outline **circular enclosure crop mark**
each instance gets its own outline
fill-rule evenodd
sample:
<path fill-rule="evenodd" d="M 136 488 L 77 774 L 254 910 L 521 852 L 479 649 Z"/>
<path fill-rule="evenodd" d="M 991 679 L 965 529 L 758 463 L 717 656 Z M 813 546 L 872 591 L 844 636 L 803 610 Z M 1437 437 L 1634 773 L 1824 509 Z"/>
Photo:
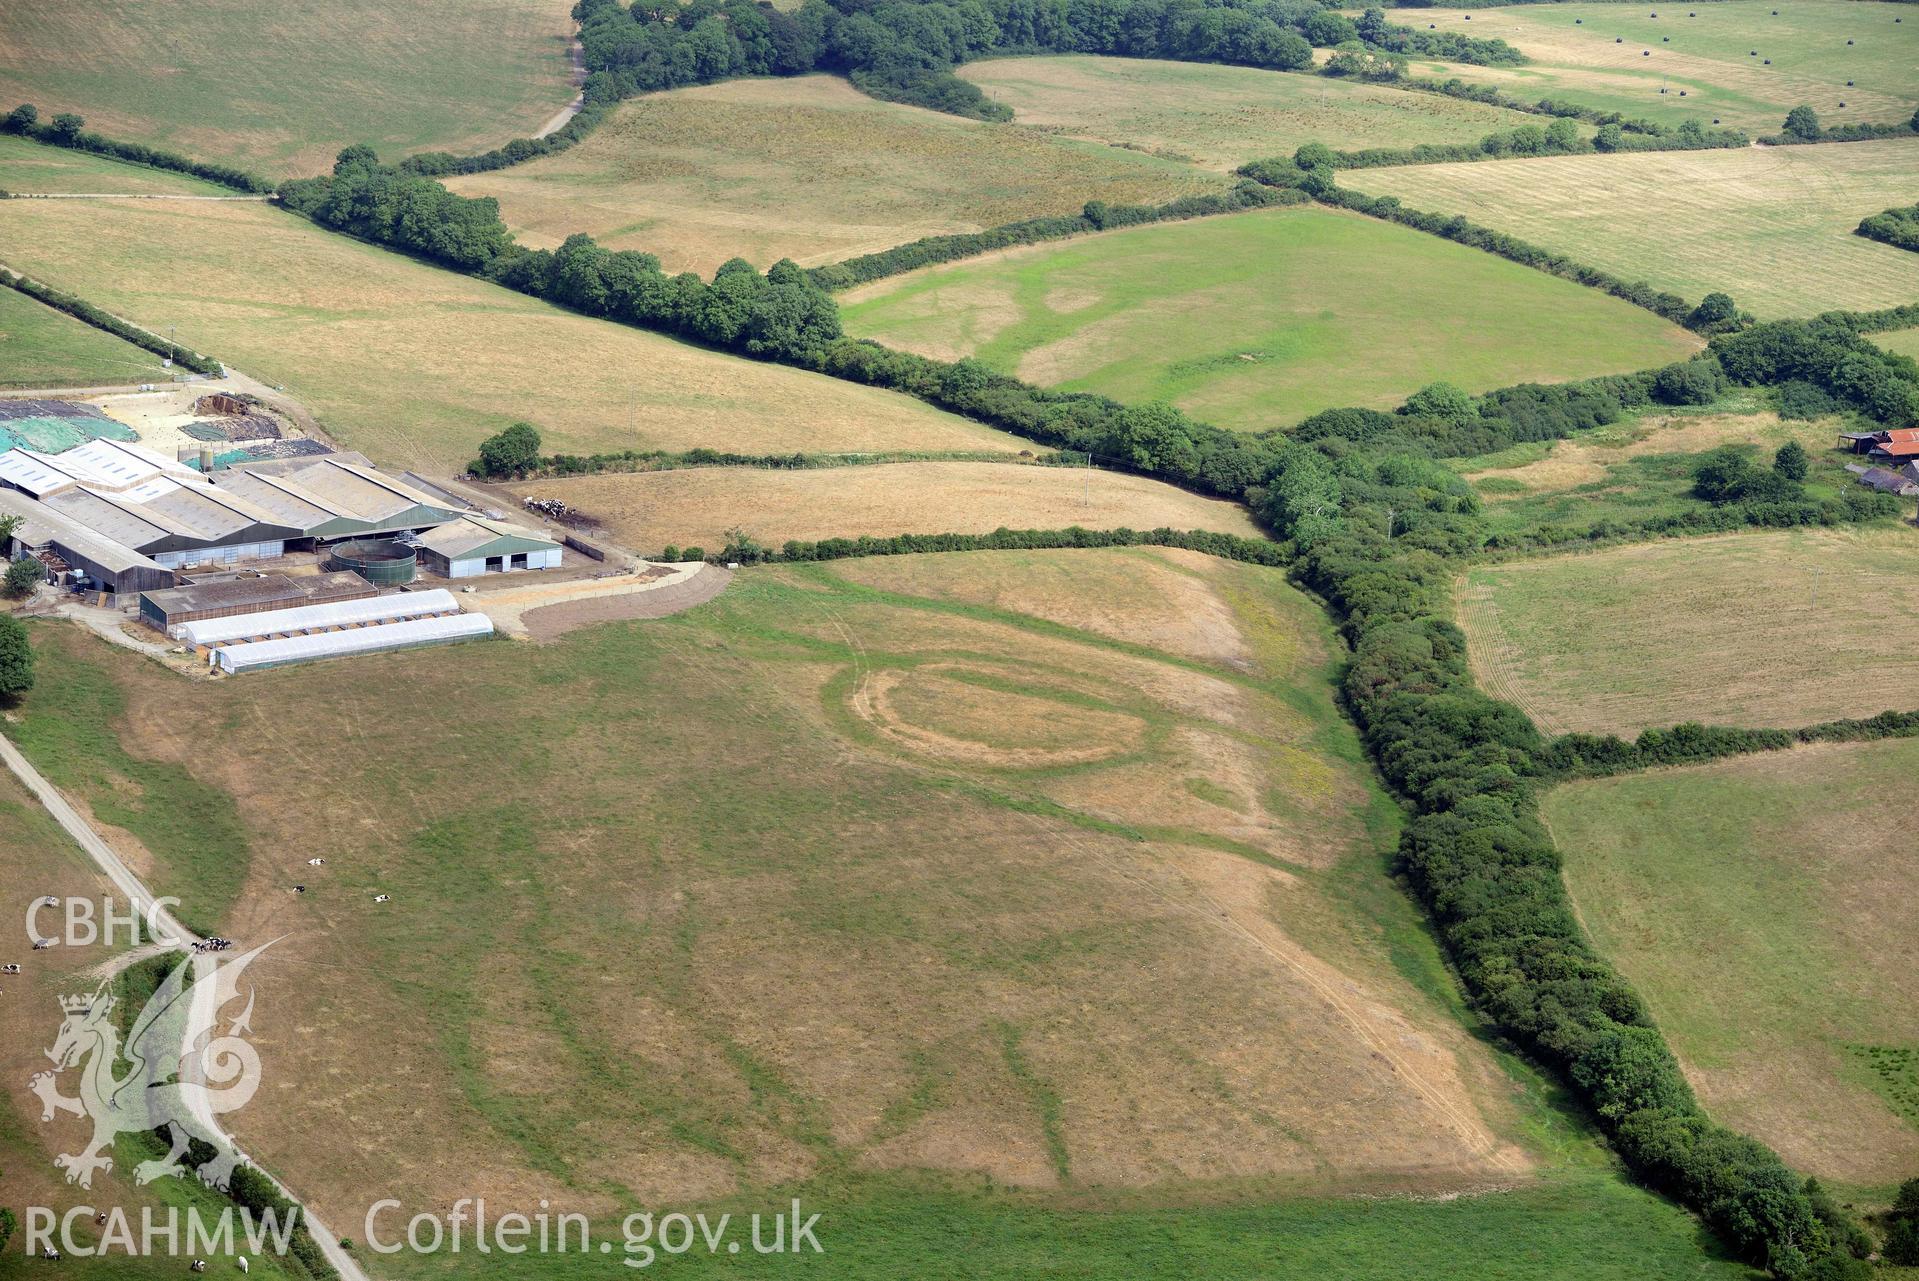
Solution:
<path fill-rule="evenodd" d="M 1144 740 L 1148 724 L 1132 713 L 1087 704 L 1082 697 L 1066 689 L 1050 690 L 979 665 L 944 662 L 863 672 L 855 682 L 849 699 L 851 711 L 890 744 L 913 754 L 953 763 L 1028 769 L 1090 764 L 1121 757 L 1138 750 Z"/>

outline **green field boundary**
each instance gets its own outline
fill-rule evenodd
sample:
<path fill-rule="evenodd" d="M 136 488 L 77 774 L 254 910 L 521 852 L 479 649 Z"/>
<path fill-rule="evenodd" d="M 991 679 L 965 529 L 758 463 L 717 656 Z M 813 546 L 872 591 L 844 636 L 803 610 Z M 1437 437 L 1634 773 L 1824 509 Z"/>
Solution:
<path fill-rule="evenodd" d="M 215 377 L 224 377 L 225 369 L 221 362 L 162 338 L 87 301 L 0 265 L 0 284 L 89 325 L 195 372 Z"/>
<path fill-rule="evenodd" d="M 264 194 L 272 190 L 272 183 L 238 167 L 197 161 L 175 153 L 137 143 L 122 141 L 84 130 L 84 118 L 74 114 L 60 114 L 47 124 L 40 124 L 38 109 L 31 104 L 22 104 L 0 119 L 0 133 L 15 134 L 47 145 L 104 156 L 128 164 L 196 177 L 246 194 Z"/>

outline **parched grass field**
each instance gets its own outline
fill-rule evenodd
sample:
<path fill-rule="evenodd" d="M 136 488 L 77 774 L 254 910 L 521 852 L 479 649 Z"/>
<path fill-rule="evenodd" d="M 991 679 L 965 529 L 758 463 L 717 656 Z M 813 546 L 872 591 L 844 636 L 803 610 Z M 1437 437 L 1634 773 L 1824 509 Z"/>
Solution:
<path fill-rule="evenodd" d="M 667 270 L 706 272 L 737 255 L 763 268 L 785 256 L 807 265 L 883 250 L 928 235 L 978 230 L 1036 216 L 1075 214 L 1089 201 L 1159 204 L 1187 194 L 1224 190 L 1225 179 L 1192 166 L 1004 124 L 988 124 L 869 98 L 840 78 L 819 75 L 796 78 L 740 80 L 629 99 L 584 143 L 556 156 L 447 183 L 464 195 L 494 195 L 509 226 L 529 245 L 557 245 L 569 234 L 585 231 L 607 246 L 654 252 Z"/>
<path fill-rule="evenodd" d="M 1787 441 L 1798 441 L 1811 457 L 1810 490 L 1820 496 L 1837 494 L 1857 483 L 1843 466 L 1857 457 L 1833 449 L 1841 420 L 1784 421 L 1756 396 L 1741 397 L 1715 406 L 1643 413 L 1565 440 L 1519 444 L 1497 454 L 1458 460 L 1454 463 L 1484 501 L 1486 519 L 1495 535 L 1524 535 L 1550 526 L 1585 531 L 1608 522 L 1633 522 L 1703 506 L 1692 494 L 1693 474 L 1704 452 L 1726 445 L 1744 446 L 1762 464 Z"/>
<path fill-rule="evenodd" d="M 386 462 L 443 469 L 463 468 L 483 438 L 519 418 L 536 422 L 551 449 L 567 452 L 704 446 L 741 452 L 1018 451 L 1026 443 L 900 395 L 689 346 L 652 333 L 574 315 L 535 300 L 330 233 L 268 205 L 185 202 L 0 201 L 0 238 L 10 265 L 163 333 L 176 326 L 179 340 L 304 400 L 343 444 Z"/>
<path fill-rule="evenodd" d="M 1474 568 L 1462 579 L 1460 613 L 1475 674 L 1487 689 L 1518 704 L 1548 732 L 1614 732 L 1630 738 L 1644 728 L 1693 721 L 1747 727 L 1789 727 L 1919 707 L 1911 682 L 1919 666 L 1882 642 L 1918 618 L 1919 532 L 1903 527 L 1849 531 L 1780 531 L 1655 543 Z"/>
<path fill-rule="evenodd" d="M 1260 532 L 1240 505 L 1199 496 L 1151 479 L 1106 470 L 956 461 L 916 462 L 809 470 L 703 468 L 532 481 L 510 487 L 512 495 L 558 498 L 598 520 L 615 539 L 646 554 L 668 545 L 720 548 L 731 529 L 740 528 L 770 547 L 792 539 L 943 533 L 988 533 L 998 528 L 1199 528 L 1257 538 Z"/>
<path fill-rule="evenodd" d="M 165 374 L 159 357 L 41 303 L 11 288 L 0 289 L 0 388 L 48 388 L 141 382 Z"/>
<path fill-rule="evenodd" d="M 1567 786 L 1548 796 L 1544 812 L 1565 855 L 1565 875 L 1594 939 L 1643 993 L 1713 1116 L 1774 1145 L 1795 1169 L 1874 1191 L 1879 1202 L 1919 1165 L 1919 871 L 1907 832 L 1890 815 L 1888 786 L 1919 766 L 1919 744 L 1908 740 L 1817 747 Z"/>
<path fill-rule="evenodd" d="M 226 188 L 175 173 L 119 162 L 84 152 L 48 146 L 17 136 L 0 134 L 0 189 L 15 194 L 52 193 L 64 194 L 85 193 L 229 196 L 236 194 Z"/>
<path fill-rule="evenodd" d="M 180 151 L 200 159 L 250 166 L 269 176 L 302 176 L 325 170 L 338 149 L 369 142 L 385 155 L 420 150 L 481 151 L 535 131 L 573 96 L 567 50 L 573 28 L 565 0 L 436 0 L 399 6 L 352 0 L 309 6 L 265 6 L 233 0 L 180 0 L 158 7 L 144 0 L 54 1 L 0 6 L 0 102 L 35 102 L 44 117 L 78 111 L 97 132 Z"/>
<path fill-rule="evenodd" d="M 1283 426 L 1325 407 L 1350 405 L 1391 407 L 1428 382 L 1444 379 L 1476 392 L 1521 381 L 1555 381 L 1641 368 L 1683 358 L 1701 346 L 1697 338 L 1630 304 L 1481 252 L 1391 224 L 1316 208 L 1295 208 L 1136 228 L 1017 250 L 876 282 L 843 296 L 847 331 L 932 356 L 970 356 L 1043 385 L 1098 392 L 1126 401 L 1166 400 L 1219 425 L 1253 431 Z"/>
<path fill-rule="evenodd" d="M 116 1151 L 116 1169 L 97 1173 L 91 1190 L 70 1186 L 52 1160 L 56 1154 L 78 1152 L 92 1134 L 91 1122 L 65 1115 L 43 1124 L 40 1100 L 27 1089 L 33 1075 L 51 1066 L 43 1051 L 53 1044 L 63 1019 L 58 998 L 93 992 L 102 980 L 91 972 L 127 946 L 123 932 L 111 948 L 104 943 L 33 951 L 25 941 L 28 905 L 45 896 L 91 901 L 97 909 L 111 894 L 115 911 L 124 914 L 127 904 L 8 770 L 0 770 L 0 902 L 13 918 L 0 951 L 23 972 L 6 978 L 0 997 L 0 1204 L 12 1211 L 21 1224 L 0 1255 L 0 1279 L 44 1278 L 52 1267 L 90 1281 L 136 1281 L 179 1276 L 188 1266 L 182 1258 L 69 1255 L 56 1265 L 25 1256 L 26 1206 L 42 1206 L 61 1216 L 77 1206 L 120 1207 L 137 1230 L 143 1208 L 164 1216 L 166 1206 L 196 1204 L 217 1215 L 215 1197 L 170 1179 L 141 1188 L 134 1183 L 126 1149 Z M 89 1213 L 76 1220 L 75 1236 L 90 1249 L 100 1238 Z M 36 921 L 46 933 L 61 933 L 62 910 L 48 909 Z M 207 1276 L 240 1276 L 230 1258 L 212 1258 Z M 251 1266 L 271 1278 L 290 1276 L 269 1258 L 254 1257 Z M 78 1073 L 68 1072 L 60 1081 L 63 1094 L 78 1094 Z"/>
<path fill-rule="evenodd" d="M 1227 171 L 1253 159 L 1289 153 L 1307 141 L 1319 141 L 1339 149 L 1472 142 L 1491 132 L 1532 122 L 1530 115 L 1483 104 L 1322 77 L 1212 64 L 1093 56 L 989 59 L 964 65 L 957 73 L 1014 110 L 1018 124 Z"/>
<path fill-rule="evenodd" d="M 750 572 L 713 603 L 663 622 L 592 627 L 535 650 L 502 640 L 268 673 L 183 694 L 177 677 L 74 628 L 36 627 L 44 689 L 104 671 L 125 711 L 89 733 L 230 792 L 252 847 L 234 938 L 287 936 L 260 992 L 255 1036 L 274 1069 L 239 1124 L 243 1141 L 341 1223 L 358 1224 L 375 1189 L 415 1210 L 482 1193 L 501 1211 L 543 1198 L 604 1220 L 643 1206 L 768 1208 L 796 1195 L 817 1211 L 836 1277 L 1096 1273 L 1127 1260 L 1205 1277 L 1318 1274 L 1335 1258 L 1382 1276 L 1420 1261 L 1428 1275 L 1582 1278 L 1744 1274 L 1714 1261 L 1696 1223 L 1620 1181 L 1575 1121 L 1547 1107 L 1538 1080 L 1467 1033 L 1458 997 L 1409 900 L 1384 876 L 1396 820 L 1330 695 L 1336 644 L 1324 616 L 1277 573 L 1172 551 L 1114 550 L 929 556 Z M 473 1255 L 396 1264 L 406 1275 L 472 1274 Z M 963 1269 L 939 1263 L 938 1242 L 969 1241 Z M 393 715 L 396 704 L 460 715 Z"/>
<path fill-rule="evenodd" d="M 1523 98 L 1564 97 L 1604 110 L 1676 124 L 1685 118 L 1715 119 L 1757 135 L 1778 133 L 1790 108 L 1810 104 L 1828 124 L 1859 122 L 1894 123 L 1908 118 L 1919 104 L 1919 83 L 1912 71 L 1919 54 L 1919 31 L 1903 5 L 1865 0 L 1714 0 L 1690 5 L 1557 4 L 1468 11 L 1437 9 L 1393 14 L 1397 22 L 1507 40 L 1534 60 L 1518 68 L 1489 68 L 1414 61 L 1413 72 L 1495 85 Z"/>
<path fill-rule="evenodd" d="M 1871 309 L 1904 304 L 1919 296 L 1919 255 L 1852 234 L 1860 220 L 1919 190 L 1919 138 L 1865 143 L 1735 150 L 1556 157 L 1490 163 L 1346 171 L 1340 182 L 1371 194 L 1397 196 L 1410 208 L 1460 215 L 1632 280 L 1645 280 L 1694 300 L 1720 289 L 1763 319 L 1811 315 L 1836 308 Z"/>

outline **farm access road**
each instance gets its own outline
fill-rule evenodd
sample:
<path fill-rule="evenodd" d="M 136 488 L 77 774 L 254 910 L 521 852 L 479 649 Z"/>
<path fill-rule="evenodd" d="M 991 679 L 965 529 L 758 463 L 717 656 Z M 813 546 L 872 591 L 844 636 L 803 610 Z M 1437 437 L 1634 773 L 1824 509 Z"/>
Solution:
<path fill-rule="evenodd" d="M 181 923 L 170 910 L 157 907 L 157 900 L 106 841 L 81 816 L 4 734 L 0 734 L 0 758 L 111 882 L 153 926 L 155 933 L 167 942 L 186 950 L 203 937 Z M 250 1159 L 202 1098 L 195 1099 L 195 1120 L 209 1133 L 215 1134 L 269 1178 L 283 1194 L 300 1206 L 308 1231 L 326 1259 L 344 1281 L 371 1281 L 354 1258 L 341 1247 L 339 1235 L 321 1223 L 280 1178 Z M 195 1017 L 186 1021 L 186 1026 L 211 1026 L 218 1011 L 203 1007 L 216 999 L 216 982 L 210 981 L 219 962 L 212 952 L 193 951 Z"/>

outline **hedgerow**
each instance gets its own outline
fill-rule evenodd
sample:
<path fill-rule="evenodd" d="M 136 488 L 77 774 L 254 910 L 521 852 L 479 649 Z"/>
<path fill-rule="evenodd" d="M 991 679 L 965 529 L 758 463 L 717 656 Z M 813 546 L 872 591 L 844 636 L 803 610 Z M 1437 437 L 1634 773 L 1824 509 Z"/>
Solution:
<path fill-rule="evenodd" d="M 92 326 L 195 372 L 213 376 L 224 376 L 224 368 L 220 362 L 189 349 L 167 341 L 143 329 L 128 323 L 85 300 L 0 267 L 0 283 Z"/>
<path fill-rule="evenodd" d="M 44 144 L 107 156 L 123 162 L 194 176 L 227 188 L 250 194 L 262 194 L 272 191 L 273 183 L 238 167 L 197 161 L 181 155 L 141 144 L 116 140 L 85 130 L 83 117 L 65 112 L 46 124 L 39 123 L 39 110 L 32 104 L 21 104 L 0 120 L 0 132 L 26 137 Z"/>

